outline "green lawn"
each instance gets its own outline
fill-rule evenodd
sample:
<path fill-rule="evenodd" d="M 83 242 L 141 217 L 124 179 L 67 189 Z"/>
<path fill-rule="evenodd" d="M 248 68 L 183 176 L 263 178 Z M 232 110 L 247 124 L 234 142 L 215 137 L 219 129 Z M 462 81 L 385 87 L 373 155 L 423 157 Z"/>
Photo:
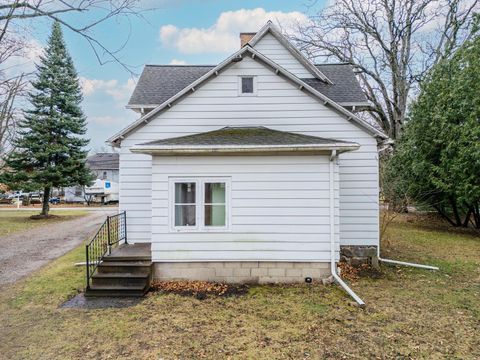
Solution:
<path fill-rule="evenodd" d="M 84 286 L 84 269 L 73 267 L 73 263 L 83 259 L 83 246 L 57 260 L 33 276 L 0 292 L 0 357 L 8 359 L 108 359 L 244 358 L 257 359 L 288 358 L 339 358 L 343 359 L 388 358 L 408 359 L 419 358 L 479 359 L 480 352 L 480 238 L 473 234 L 459 234 L 446 229 L 399 218 L 388 229 L 386 254 L 392 258 L 441 266 L 441 272 L 431 272 L 412 268 L 383 266 L 380 279 L 362 278 L 351 286 L 367 303 L 365 310 L 356 307 L 348 296 L 336 286 L 253 286 L 247 295 L 239 297 L 198 299 L 173 295 L 151 294 L 138 304 L 128 308 L 88 309 L 63 309 L 58 306 Z"/>
<path fill-rule="evenodd" d="M 15 232 L 29 229 L 49 223 L 73 219 L 87 214 L 89 212 L 80 210 L 64 211 L 52 211 L 51 214 L 59 217 L 47 219 L 42 219 L 34 220 L 30 219 L 30 215 L 36 215 L 40 213 L 40 209 L 36 211 L 4 210 L 0 211 L 0 236 L 4 235 L 8 235 Z"/>

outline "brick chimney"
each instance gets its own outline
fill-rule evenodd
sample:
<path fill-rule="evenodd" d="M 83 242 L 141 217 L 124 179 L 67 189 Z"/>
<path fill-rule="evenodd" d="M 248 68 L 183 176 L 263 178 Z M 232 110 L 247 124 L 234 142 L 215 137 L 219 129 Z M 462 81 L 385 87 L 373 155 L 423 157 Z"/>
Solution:
<path fill-rule="evenodd" d="M 241 47 L 245 46 L 255 35 L 257 33 L 251 32 L 244 32 L 240 33 L 240 43 Z"/>

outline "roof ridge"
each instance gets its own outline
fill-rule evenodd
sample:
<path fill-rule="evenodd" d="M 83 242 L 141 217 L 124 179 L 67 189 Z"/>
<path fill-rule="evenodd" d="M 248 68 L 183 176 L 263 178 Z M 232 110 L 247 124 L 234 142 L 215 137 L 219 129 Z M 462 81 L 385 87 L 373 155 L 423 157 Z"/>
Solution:
<path fill-rule="evenodd" d="M 198 65 L 194 64 L 177 64 L 179 65 L 171 64 L 145 64 L 145 67 L 186 67 L 214 67 L 218 65 L 199 64 Z"/>

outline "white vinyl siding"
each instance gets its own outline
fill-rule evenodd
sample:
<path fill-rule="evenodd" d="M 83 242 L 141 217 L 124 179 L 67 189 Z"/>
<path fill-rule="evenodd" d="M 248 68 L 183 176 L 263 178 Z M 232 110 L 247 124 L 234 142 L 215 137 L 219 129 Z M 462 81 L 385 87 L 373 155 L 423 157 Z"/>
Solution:
<path fill-rule="evenodd" d="M 152 163 L 152 260 L 161 262 L 170 261 L 200 261 L 237 260 L 256 261 L 261 260 L 284 261 L 327 261 L 330 255 L 329 195 L 328 182 L 329 160 L 328 155 L 322 156 L 295 156 L 287 157 L 267 156 L 171 157 L 154 157 Z M 206 229 L 197 229 L 193 232 L 171 232 L 168 216 L 172 193 L 167 190 L 172 182 L 183 181 L 188 182 L 189 177 L 183 179 L 184 175 L 204 182 L 210 182 L 216 177 L 230 179 L 231 189 L 229 210 L 233 213 L 229 230 L 210 232 Z M 302 176 L 305 172 L 312 175 L 311 189 L 305 190 L 302 185 Z M 273 173 L 277 174 L 276 179 L 265 181 L 261 175 Z M 338 230 L 338 187 L 335 191 L 336 197 L 336 222 Z M 339 239 L 337 230 L 337 249 Z M 291 179 L 285 181 L 285 176 Z M 304 215 L 298 216 L 297 212 Z"/>
<path fill-rule="evenodd" d="M 314 76 L 284 47 L 274 36 L 268 33 L 256 43 L 254 47 L 255 49 L 269 58 L 296 76 L 300 78 L 313 78 Z"/>
<path fill-rule="evenodd" d="M 376 141 L 372 136 L 334 111 L 288 82 L 260 63 L 247 57 L 231 66 L 166 111 L 159 114 L 148 123 L 122 140 L 120 159 L 120 208 L 127 211 L 129 241 L 142 242 L 150 241 L 151 217 L 162 209 L 155 208 L 151 214 L 151 192 L 158 184 L 151 179 L 151 156 L 134 154 L 129 151 L 130 146 L 150 141 L 186 135 L 218 129 L 225 126 L 265 126 L 273 129 L 356 142 L 360 144 L 360 149 L 350 153 L 341 154 L 339 162 L 340 182 L 340 241 L 342 245 L 378 245 L 378 163 Z M 306 222 L 301 218 L 309 205 L 318 214 L 329 209 L 316 208 L 313 200 L 306 199 L 302 207 L 295 206 L 286 195 L 275 199 L 277 193 L 268 187 L 268 181 L 275 181 L 278 190 L 289 188 L 292 181 L 298 183 L 301 188 L 299 199 L 308 195 L 304 190 L 313 189 L 320 191 L 316 184 L 322 184 L 324 192 L 328 189 L 328 179 L 319 179 L 314 169 L 289 160 L 290 157 L 277 156 L 271 159 L 268 164 L 249 163 L 249 169 L 256 172 L 256 190 L 249 187 L 249 174 L 243 173 L 244 169 L 239 163 L 232 164 L 230 170 L 237 181 L 232 182 L 232 190 L 241 195 L 248 191 L 257 192 L 267 191 L 264 196 L 272 197 L 278 207 L 272 209 L 271 216 L 291 211 L 293 221 Z M 254 75 L 257 80 L 257 96 L 251 97 L 238 96 L 238 76 Z M 232 209 L 233 218 L 238 214 L 244 214 L 244 207 L 259 200 L 246 197 L 235 200 L 240 205 Z M 246 215 L 253 217 L 269 212 L 268 208 L 257 206 Z M 277 233 L 269 235 L 272 241 L 292 238 L 286 233 L 282 235 L 283 227 Z M 277 164 L 289 164 L 293 172 L 278 171 Z M 183 176 L 193 175 L 187 166 L 181 171 Z M 213 157 L 209 161 L 221 163 L 221 158 Z M 213 175 L 204 170 L 200 175 L 205 176 Z M 283 203 L 289 208 L 281 208 Z"/>

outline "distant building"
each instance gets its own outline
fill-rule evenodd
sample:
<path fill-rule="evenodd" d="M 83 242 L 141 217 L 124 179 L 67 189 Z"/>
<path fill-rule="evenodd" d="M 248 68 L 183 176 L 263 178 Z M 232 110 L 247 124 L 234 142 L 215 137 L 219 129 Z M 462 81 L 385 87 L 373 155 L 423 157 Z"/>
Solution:
<path fill-rule="evenodd" d="M 119 153 L 98 153 L 87 157 L 87 166 L 95 176 L 95 184 L 98 188 L 99 184 L 106 184 L 110 188 L 118 189 L 117 184 L 119 179 Z M 64 189 L 64 198 L 65 202 L 85 202 L 86 200 L 83 186 L 72 186 Z M 118 200 L 118 194 L 118 190 L 115 190 L 117 193 L 112 195 L 113 200 Z M 102 201 L 102 197 L 97 195 L 93 201 Z"/>

